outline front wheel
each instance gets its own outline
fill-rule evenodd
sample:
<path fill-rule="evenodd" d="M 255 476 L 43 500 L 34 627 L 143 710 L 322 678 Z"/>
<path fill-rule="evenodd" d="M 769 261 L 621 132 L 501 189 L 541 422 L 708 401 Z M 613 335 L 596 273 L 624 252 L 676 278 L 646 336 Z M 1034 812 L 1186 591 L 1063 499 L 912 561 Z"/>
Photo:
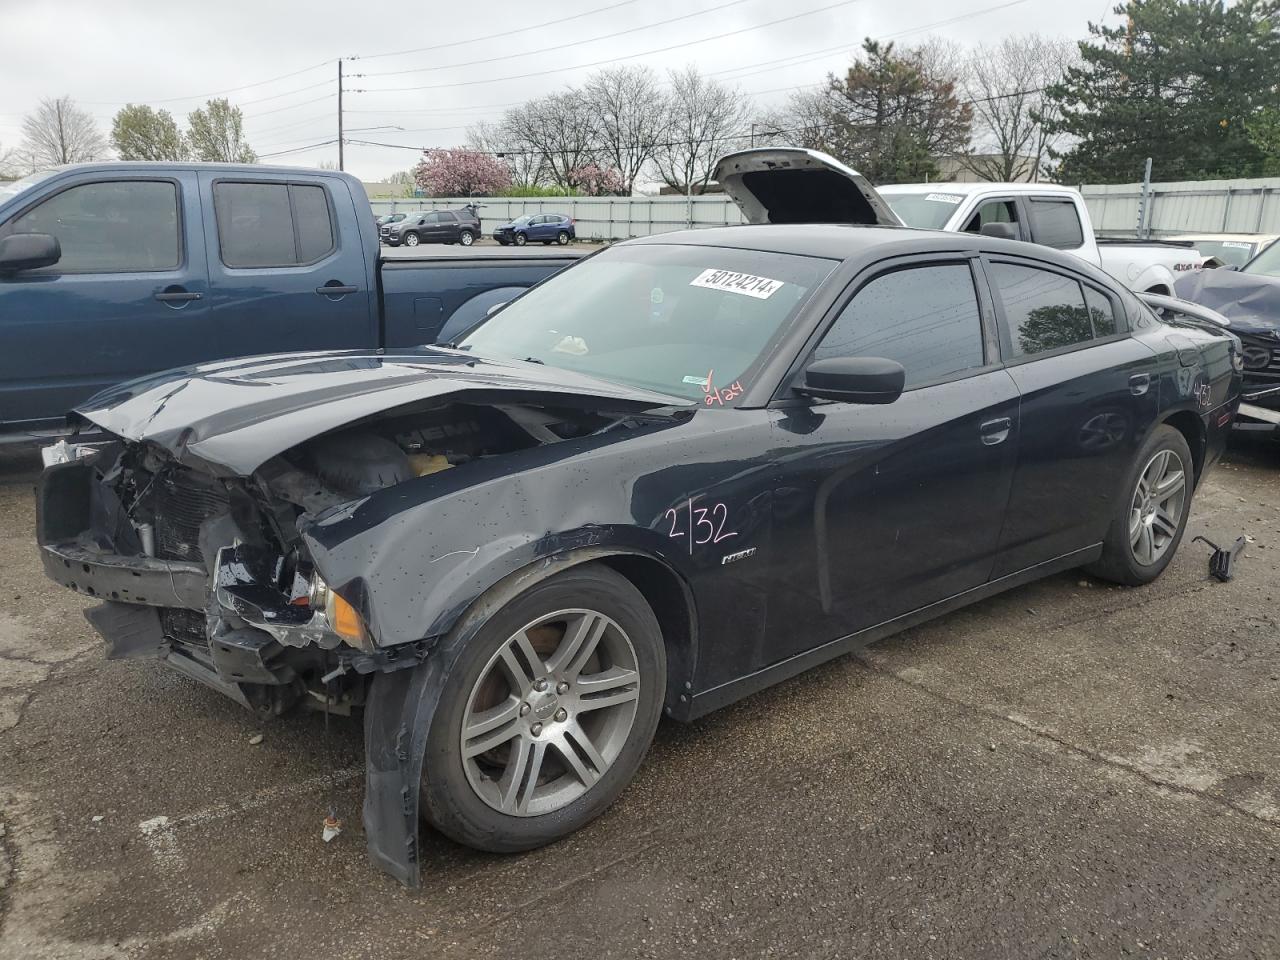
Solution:
<path fill-rule="evenodd" d="M 461 245 L 469 247 L 473 244 L 475 238 L 473 232 L 464 228 L 459 235 L 459 241 Z"/>
<path fill-rule="evenodd" d="M 516 233 L 514 237 L 514 243 L 518 246 L 523 246 L 527 244 L 527 235 L 523 233 Z"/>
<path fill-rule="evenodd" d="M 557 233 L 556 242 L 560 245 L 567 245 L 570 241 L 570 236 L 568 232 L 564 230 L 562 230 Z"/>
<path fill-rule="evenodd" d="M 534 586 L 491 616 L 449 666 L 428 732 L 421 793 L 423 816 L 442 833 L 478 849 L 504 853 L 527 850 L 558 840 L 588 823 L 606 809 L 632 779 L 650 744 L 660 716 L 666 685 L 665 651 L 659 626 L 644 598 L 629 581 L 602 565 L 584 564 Z"/>
<path fill-rule="evenodd" d="M 1147 584 L 1157 579 L 1172 560 L 1185 530 L 1194 486 L 1194 462 L 1182 432 L 1166 424 L 1158 426 L 1139 451 L 1130 467 L 1122 493 L 1115 507 L 1101 558 L 1087 570 L 1103 579 L 1130 586 Z"/>
<path fill-rule="evenodd" d="M 414 233 L 407 233 L 403 239 L 403 242 L 406 246 L 415 247 L 420 244 L 420 238 L 418 234 Z"/>

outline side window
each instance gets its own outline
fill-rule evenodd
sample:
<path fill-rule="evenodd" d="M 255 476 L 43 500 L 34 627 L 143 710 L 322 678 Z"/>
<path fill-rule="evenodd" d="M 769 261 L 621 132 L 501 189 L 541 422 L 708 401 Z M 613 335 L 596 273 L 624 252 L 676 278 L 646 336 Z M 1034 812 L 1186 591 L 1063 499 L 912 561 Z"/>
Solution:
<path fill-rule="evenodd" d="M 1117 332 L 1117 326 L 1114 305 L 1110 299 L 1095 288 L 1084 286 L 1085 297 L 1091 318 L 1095 338 L 1100 338 L 1112 335 Z"/>
<path fill-rule="evenodd" d="M 440 220 L 445 223 L 457 223 L 459 218 L 456 213 L 449 211 L 440 213 Z"/>
<path fill-rule="evenodd" d="M 325 188 L 314 185 L 256 182 L 218 182 L 213 187 L 215 216 L 222 262 L 232 268 L 282 267 L 304 265 L 320 259 L 335 248 L 334 232 Z"/>
<path fill-rule="evenodd" d="M 990 268 L 992 278 L 1002 302 L 1014 357 L 1028 356 L 1091 341 L 1094 335 L 1091 317 L 1079 282 L 1066 276 L 1040 269 L 1006 263 L 996 262 Z"/>
<path fill-rule="evenodd" d="M 979 307 L 970 267 L 965 262 L 903 269 L 879 276 L 864 286 L 838 317 L 816 349 L 816 358 L 852 356 L 882 357 L 898 361 L 905 368 L 907 389 L 984 365 L 983 339 Z"/>
<path fill-rule="evenodd" d="M 964 227 L 964 232 L 979 233 L 983 225 L 996 222 L 1018 224 L 1016 203 L 1011 200 L 992 200 L 981 205 L 971 217 Z"/>
<path fill-rule="evenodd" d="M 81 184 L 56 194 L 12 221 L 3 233 L 46 233 L 58 238 L 63 255 L 53 270 L 64 273 L 121 273 L 177 269 L 181 261 L 177 185 L 167 181 L 116 181 Z"/>
<path fill-rule="evenodd" d="M 1076 249 L 1084 244 L 1082 225 L 1075 205 L 1071 200 L 1055 200 L 1031 198 L 1028 202 L 1028 211 L 1033 242 L 1058 249 Z"/>

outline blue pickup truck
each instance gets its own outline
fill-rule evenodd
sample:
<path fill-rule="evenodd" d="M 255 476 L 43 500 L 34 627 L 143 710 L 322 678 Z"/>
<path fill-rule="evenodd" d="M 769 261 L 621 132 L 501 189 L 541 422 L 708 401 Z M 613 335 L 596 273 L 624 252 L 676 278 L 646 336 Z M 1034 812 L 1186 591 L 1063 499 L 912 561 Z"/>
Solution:
<path fill-rule="evenodd" d="M 380 258 L 377 227 L 361 182 L 340 172 L 250 165 L 119 162 L 65 166 L 0 187 L 0 442 L 37 439 L 65 431 L 67 412 L 102 388 L 152 372 L 209 360 L 284 351 L 413 347 L 446 339 L 576 258 L 566 251 L 553 256 L 441 256 L 385 261 Z"/>

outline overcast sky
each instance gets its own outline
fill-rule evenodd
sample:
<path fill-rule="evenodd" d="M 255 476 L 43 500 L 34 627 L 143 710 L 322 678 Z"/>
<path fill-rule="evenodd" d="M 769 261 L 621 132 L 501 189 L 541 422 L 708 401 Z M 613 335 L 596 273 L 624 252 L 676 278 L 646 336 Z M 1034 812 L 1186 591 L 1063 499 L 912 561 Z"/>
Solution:
<path fill-rule="evenodd" d="M 127 101 L 168 109 L 185 127 L 185 115 L 212 95 L 225 96 L 244 110 L 247 141 L 266 161 L 312 166 L 337 157 L 334 143 L 267 157 L 336 138 L 336 58 L 357 56 L 343 65 L 348 77 L 344 104 L 348 137 L 417 147 L 461 144 L 470 123 L 500 119 L 503 107 L 583 81 L 595 67 L 607 63 L 643 63 L 660 72 L 689 63 L 755 96 L 762 105 L 782 101 L 790 89 L 819 82 L 827 71 L 841 71 L 865 35 L 915 44 L 933 33 L 969 45 L 1027 32 L 1077 39 L 1085 37 L 1087 21 L 1114 16 L 1104 0 L 683 0 L 567 0 L 555 3 L 503 0 L 443 4 L 406 0 L 386 2 L 242 0 L 197 3 L 183 0 L 0 0 L 0 150 L 18 145 L 22 117 L 42 98 L 68 94 L 97 118 L 105 134 L 115 111 Z M 345 168 L 370 181 L 417 162 L 415 150 L 348 144 Z"/>

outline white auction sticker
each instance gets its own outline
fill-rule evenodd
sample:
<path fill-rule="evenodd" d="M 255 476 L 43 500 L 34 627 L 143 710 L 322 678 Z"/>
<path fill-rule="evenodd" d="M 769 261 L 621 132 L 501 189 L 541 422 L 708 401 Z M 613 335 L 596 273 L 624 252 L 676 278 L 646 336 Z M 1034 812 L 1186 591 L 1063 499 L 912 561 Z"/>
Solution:
<path fill-rule="evenodd" d="M 963 197 L 959 195 L 946 194 L 942 193 L 931 193 L 926 196 L 927 201 L 941 202 L 954 205 L 960 203 Z"/>
<path fill-rule="evenodd" d="M 1222 241 L 1222 247 L 1241 249 L 1251 249 L 1252 245 L 1251 243 L 1238 241 Z"/>
<path fill-rule="evenodd" d="M 760 299 L 768 299 L 784 285 L 782 281 L 715 268 L 705 270 L 691 281 L 689 285 L 737 293 Z"/>

